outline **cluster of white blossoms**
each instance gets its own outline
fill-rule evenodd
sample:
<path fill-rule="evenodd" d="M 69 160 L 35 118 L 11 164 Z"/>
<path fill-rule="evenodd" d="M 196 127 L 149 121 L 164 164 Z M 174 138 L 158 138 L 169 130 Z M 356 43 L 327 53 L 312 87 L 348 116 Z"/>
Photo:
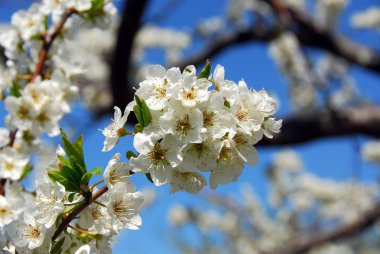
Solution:
<path fill-rule="evenodd" d="M 82 137 L 78 138 L 73 144 L 61 130 L 64 150 L 59 148 L 56 155 L 46 168 L 39 168 L 33 191 L 28 191 L 20 184 L 33 168 L 34 156 L 43 152 L 44 148 L 41 138 L 46 135 L 52 137 L 60 134 L 60 120 L 71 111 L 71 102 L 79 96 L 78 82 L 89 70 L 84 68 L 83 61 L 74 55 L 78 52 L 73 50 L 76 39 L 75 30 L 82 30 L 97 27 L 105 27 L 112 20 L 116 10 L 111 1 L 95 0 L 71 0 L 67 1 L 46 0 L 33 4 L 28 10 L 16 12 L 12 17 L 11 26 L 0 31 L 0 45 L 4 50 L 6 65 L 0 65 L 0 94 L 7 114 L 4 119 L 5 128 L 0 127 L 0 253 L 88 253 L 111 253 L 110 244 L 115 236 L 123 229 L 139 229 L 142 222 L 138 213 L 143 201 L 143 193 L 135 190 L 134 185 L 127 179 L 131 174 L 125 163 L 120 162 L 120 155 L 116 154 L 109 162 L 103 174 L 103 180 L 90 185 L 91 176 L 101 173 L 101 168 L 87 170 L 84 158 Z M 106 186 L 99 187 L 104 182 Z"/>
<path fill-rule="evenodd" d="M 269 96 L 265 90 L 256 91 L 248 88 L 247 84 L 242 80 L 237 84 L 224 78 L 224 67 L 217 65 L 214 72 L 209 78 L 210 68 L 208 63 L 199 76 L 196 75 L 196 70 L 194 66 L 187 66 L 182 73 L 177 67 L 166 70 L 163 66 L 155 65 L 148 68 L 146 72 L 146 78 L 135 92 L 136 100 L 130 103 L 126 108 L 123 117 L 120 109 L 115 106 L 115 116 L 112 123 L 102 132 L 106 138 L 103 151 L 109 151 L 127 131 L 123 127 L 129 114 L 132 109 L 140 121 L 140 129 L 134 136 L 134 147 L 139 154 L 130 158 L 130 168 L 132 172 L 149 174 L 154 184 L 158 186 L 169 183 L 171 192 L 182 190 L 192 193 L 197 193 L 206 185 L 206 181 L 201 172 L 210 172 L 210 186 L 214 190 L 218 185 L 236 181 L 242 172 L 245 162 L 249 165 L 256 165 L 258 158 L 254 145 L 265 136 L 272 139 L 273 133 L 279 133 L 282 121 L 273 119 L 273 115 L 277 109 L 275 101 Z M 203 73 L 208 69 L 208 74 Z"/>
<path fill-rule="evenodd" d="M 375 29 L 379 30 L 380 28 L 380 8 L 378 7 L 373 7 L 368 9 L 361 12 L 359 12 L 352 16 L 351 21 L 353 27 L 358 28 Z"/>
<path fill-rule="evenodd" d="M 306 59 L 300 47 L 297 37 L 293 34 L 289 32 L 281 34 L 279 37 L 271 42 L 269 50 L 270 55 L 283 73 L 290 81 L 290 87 L 289 85 L 291 99 L 294 109 L 298 113 L 310 112 L 310 110 L 314 109 L 316 105 L 316 92 L 313 86 L 313 76 Z"/>
<path fill-rule="evenodd" d="M 362 155 L 366 160 L 371 162 L 373 163 L 380 164 L 380 141 L 378 140 L 374 140 L 372 141 L 366 142 L 362 149 Z"/>
<path fill-rule="evenodd" d="M 137 211 L 143 200 L 142 192 L 136 192 L 132 183 L 125 179 L 121 181 L 112 178 L 112 185 L 108 180 L 111 171 L 120 170 L 123 165 L 119 163 L 117 155 L 110 161 L 104 173 L 104 178 L 109 190 L 92 202 L 79 213 L 68 223 L 67 228 L 61 235 L 56 235 L 62 220 L 68 220 L 70 213 L 89 201 L 84 195 L 65 187 L 57 181 L 52 181 L 49 173 L 58 171 L 60 167 L 64 168 L 68 166 L 63 164 L 65 153 L 60 147 L 57 151 L 57 156 L 50 164 L 47 171 L 40 171 L 35 184 L 36 194 L 24 192 L 19 182 L 7 182 L 5 189 L 6 196 L 0 195 L 0 205 L 1 209 L 0 226 L 3 233 L 0 237 L 1 249 L 9 253 L 75 253 L 79 254 L 86 253 L 111 253 L 110 242 L 121 230 L 126 228 L 134 230 L 141 226 L 141 219 Z M 93 184 L 93 193 L 99 192 Z M 83 252 L 83 248 L 88 248 L 87 252 Z"/>
<path fill-rule="evenodd" d="M 326 29 L 330 30 L 334 30 L 335 29 L 341 13 L 347 5 L 348 4 L 348 0 L 318 0 L 316 4 L 316 7 L 315 18 L 319 25 Z"/>
<path fill-rule="evenodd" d="M 129 151 L 129 162 L 123 162 L 120 154 L 115 154 L 108 163 L 99 182 L 92 183 L 92 176 L 102 174 L 100 167 L 88 171 L 84 157 L 82 136 L 72 143 L 60 127 L 62 118 L 71 111 L 71 103 L 88 90 L 82 88 L 92 80 L 98 89 L 108 73 L 105 65 L 99 66 L 102 62 L 100 56 L 112 47 L 114 41 L 110 39 L 101 46 L 96 45 L 91 38 L 112 34 L 116 26 L 115 9 L 111 1 L 95 0 L 72 0 L 68 1 L 45 0 L 32 4 L 28 10 L 16 12 L 12 17 L 11 25 L 0 32 L 0 46 L 4 48 L 5 64 L 0 66 L 0 95 L 7 112 L 0 133 L 0 250 L 6 253 L 111 253 L 110 243 L 124 229 L 138 230 L 142 223 L 139 213 L 143 206 L 144 194 L 136 190 L 130 179 L 134 173 L 144 173 L 155 185 L 170 184 L 172 192 L 184 190 L 190 193 L 197 193 L 207 184 L 202 172 L 210 172 L 210 188 L 236 180 L 241 173 L 245 163 L 255 166 L 258 157 L 254 146 L 264 135 L 270 138 L 279 131 L 282 122 L 272 118 L 277 109 L 275 102 L 264 90 L 258 91 L 248 89 L 244 81 L 236 83 L 224 79 L 224 68 L 218 65 L 211 77 L 209 62 L 197 77 L 195 66 L 189 66 L 182 72 L 177 68 L 166 70 L 161 66 L 154 65 L 147 68 L 146 80 L 141 82 L 134 101 L 122 112 L 116 106 L 113 122 L 102 132 L 106 137 L 103 151 L 109 151 L 124 135 L 133 135 L 137 155 Z M 138 53 L 146 48 L 154 47 L 173 48 L 168 54 L 170 61 L 177 60 L 181 52 L 191 41 L 187 34 L 148 26 L 137 35 L 134 60 L 138 60 Z M 38 165 L 33 157 L 44 153 L 43 136 L 52 137 L 62 135 L 63 148 L 59 147 L 53 160 L 39 169 L 32 191 L 27 191 L 20 182 Z M 128 115 L 132 110 L 140 122 L 132 133 L 124 129 Z M 85 94 L 84 98 L 90 101 L 98 95 Z M 177 38 L 174 43 L 166 38 Z M 111 100 L 104 98 L 105 105 Z M 155 36 L 164 32 L 166 36 Z M 100 29 L 109 26 L 108 30 Z"/>
<path fill-rule="evenodd" d="M 194 208 L 194 205 L 176 204 L 168 211 L 168 221 L 174 227 L 176 239 L 179 243 L 180 248 L 186 249 L 186 253 L 196 253 L 208 251 L 214 253 L 281 253 L 299 242 L 305 243 L 310 238 L 302 238 L 317 228 L 320 235 L 358 220 L 365 213 L 373 210 L 378 199 L 379 185 L 375 184 L 350 181 L 339 182 L 318 177 L 304 170 L 304 163 L 297 153 L 288 149 L 275 154 L 268 170 L 268 174 L 271 186 L 268 198 L 264 203 L 260 200 L 251 186 L 247 185 L 241 187 L 241 195 L 231 194 L 204 193 L 203 197 L 213 206 L 207 207 L 206 203 Z M 316 246 L 304 252 L 310 254 L 341 253 L 376 253 L 378 249 L 378 241 L 370 242 L 374 239 L 378 239 L 380 232 L 373 227 L 353 241 L 351 239 L 343 240 L 336 244 L 329 242 Z M 189 226 L 202 233 L 198 235 L 200 245 L 195 246 L 184 240 Z"/>

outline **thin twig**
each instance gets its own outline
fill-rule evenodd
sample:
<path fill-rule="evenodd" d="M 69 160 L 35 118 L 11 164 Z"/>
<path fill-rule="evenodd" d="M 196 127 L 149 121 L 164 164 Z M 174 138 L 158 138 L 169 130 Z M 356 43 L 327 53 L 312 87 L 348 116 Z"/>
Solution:
<path fill-rule="evenodd" d="M 90 198 L 86 198 L 84 202 L 76 208 L 64 219 L 62 221 L 56 230 L 52 238 L 52 241 L 55 241 L 58 237 L 68 226 L 71 222 L 73 220 L 87 207 L 94 201 L 105 193 L 107 192 L 108 188 L 109 187 L 105 186 L 95 193 Z"/>
<path fill-rule="evenodd" d="M 68 9 L 64 14 L 61 19 L 58 23 L 54 31 L 51 35 L 50 38 L 46 37 L 43 39 L 43 43 L 36 66 L 36 67 L 31 78 L 31 84 L 37 76 L 41 74 L 42 71 L 49 51 L 54 41 L 57 37 L 57 36 L 61 34 L 64 25 L 70 16 L 77 12 L 76 11 L 75 9 Z"/>

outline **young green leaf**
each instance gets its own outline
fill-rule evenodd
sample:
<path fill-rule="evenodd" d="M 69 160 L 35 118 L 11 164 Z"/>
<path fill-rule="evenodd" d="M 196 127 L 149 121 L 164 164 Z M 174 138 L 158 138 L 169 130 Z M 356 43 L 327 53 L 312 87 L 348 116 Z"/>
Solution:
<path fill-rule="evenodd" d="M 135 98 L 136 104 L 133 108 L 135 114 L 139 122 L 143 128 L 147 126 L 151 123 L 152 117 L 149 109 L 145 101 L 146 100 L 141 99 L 138 95 L 135 95 Z"/>
<path fill-rule="evenodd" d="M 48 175 L 51 180 L 55 182 L 59 182 L 61 184 L 65 187 L 66 191 L 75 192 L 79 192 L 80 190 L 79 188 L 68 179 L 62 175 L 59 171 L 51 170 L 53 171 L 48 171 Z"/>
<path fill-rule="evenodd" d="M 147 179 L 152 183 L 154 183 L 150 174 L 151 173 L 145 173 Z"/>
<path fill-rule="evenodd" d="M 13 80 L 12 85 L 9 90 L 11 95 L 15 97 L 20 97 L 21 95 L 20 89 L 21 89 L 20 85 L 17 80 Z"/>
<path fill-rule="evenodd" d="M 26 178 L 28 174 L 32 171 L 33 167 L 31 164 L 28 164 L 24 166 L 21 176 L 19 180 L 21 180 L 25 178 L 25 176 Z"/>
<path fill-rule="evenodd" d="M 91 10 L 99 10 L 103 9 L 104 4 L 105 0 L 92 0 L 91 5 L 92 3 Z"/>
<path fill-rule="evenodd" d="M 89 171 L 83 175 L 81 179 L 81 183 L 87 186 L 89 183 L 92 176 L 93 175 L 100 175 L 102 173 L 102 169 L 98 167 L 96 168 L 92 169 L 94 170 Z"/>
<path fill-rule="evenodd" d="M 199 74 L 198 77 L 198 79 L 203 78 L 204 78 L 208 79 L 210 75 L 211 69 L 211 63 L 207 58 L 206 63 L 206 65 L 205 66 Z"/>
<path fill-rule="evenodd" d="M 79 138 L 75 144 L 72 143 L 62 129 L 61 128 L 61 133 L 63 145 L 64 145 L 64 149 L 71 162 L 71 157 L 77 158 L 76 159 L 76 161 L 85 169 L 86 169 L 85 165 L 84 158 L 83 150 L 81 142 Z"/>

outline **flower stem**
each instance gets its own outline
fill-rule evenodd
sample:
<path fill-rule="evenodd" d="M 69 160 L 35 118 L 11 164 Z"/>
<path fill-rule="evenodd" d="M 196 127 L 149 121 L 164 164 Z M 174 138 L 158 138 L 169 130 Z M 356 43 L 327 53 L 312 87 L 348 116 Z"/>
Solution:
<path fill-rule="evenodd" d="M 108 191 L 108 187 L 104 186 L 95 193 L 94 193 L 90 199 L 86 198 L 83 203 L 75 208 L 66 218 L 62 220 L 60 224 L 56 230 L 52 238 L 52 241 L 55 241 L 62 232 L 69 226 L 70 222 L 76 218 L 78 214 L 79 214 L 88 206 L 94 201 Z"/>

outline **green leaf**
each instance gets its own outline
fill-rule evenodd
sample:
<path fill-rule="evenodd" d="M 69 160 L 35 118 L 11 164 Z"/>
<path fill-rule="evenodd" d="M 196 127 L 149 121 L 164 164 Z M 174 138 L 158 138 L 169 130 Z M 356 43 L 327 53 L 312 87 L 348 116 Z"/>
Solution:
<path fill-rule="evenodd" d="M 12 83 L 12 85 L 9 90 L 11 95 L 15 97 L 20 97 L 21 95 L 20 89 L 21 89 L 20 85 L 17 80 L 13 80 Z"/>
<path fill-rule="evenodd" d="M 126 156 L 129 161 L 132 157 L 135 158 L 137 157 L 137 155 L 131 151 L 127 151 Z"/>
<path fill-rule="evenodd" d="M 208 79 L 210 75 L 211 69 L 211 63 L 207 58 L 206 63 L 206 65 L 205 66 L 199 74 L 198 77 L 198 79 L 203 78 L 204 78 Z"/>
<path fill-rule="evenodd" d="M 54 242 L 51 249 L 50 253 L 53 254 L 60 254 L 62 251 L 62 247 L 65 240 L 65 238 L 60 239 L 58 242 Z"/>
<path fill-rule="evenodd" d="M 189 73 L 193 72 L 188 68 L 186 68 L 183 70 Z"/>
<path fill-rule="evenodd" d="M 89 171 L 83 175 L 81 179 L 81 183 L 86 185 L 86 187 L 89 183 L 92 176 L 93 175 L 100 175 L 102 173 L 102 169 L 99 167 L 95 168 L 93 170 Z"/>
<path fill-rule="evenodd" d="M 69 158 L 71 166 L 80 176 L 80 177 L 87 172 L 86 170 L 81 164 L 74 156 L 70 156 Z"/>
<path fill-rule="evenodd" d="M 147 179 L 152 183 L 154 183 L 151 177 L 151 174 L 149 173 L 145 173 Z"/>
<path fill-rule="evenodd" d="M 151 123 L 152 117 L 149 109 L 145 101 L 146 100 L 141 99 L 138 95 L 135 95 L 135 98 L 136 104 L 133 109 L 136 116 L 139 122 L 143 128 L 147 126 Z"/>
<path fill-rule="evenodd" d="M 44 29 L 46 32 L 49 28 L 49 18 L 46 14 L 44 17 Z"/>
<path fill-rule="evenodd" d="M 91 9 L 94 10 L 99 10 L 103 9 L 104 4 L 105 0 L 92 0 L 92 1 L 91 5 L 92 3 Z"/>
<path fill-rule="evenodd" d="M 64 165 L 62 166 L 71 166 L 70 161 L 65 158 L 64 156 L 58 155 L 57 156 L 58 160 Z"/>
<path fill-rule="evenodd" d="M 76 160 L 82 167 L 82 168 L 86 169 L 84 159 L 83 149 L 81 145 L 80 141 L 76 142 L 75 144 L 71 143 L 71 142 L 67 136 L 61 128 L 61 133 L 63 145 L 64 145 L 64 149 L 71 163 L 71 157 L 77 158 L 76 159 Z"/>
<path fill-rule="evenodd" d="M 76 193 L 70 193 L 68 197 L 68 201 L 71 202 L 72 202 Z"/>
<path fill-rule="evenodd" d="M 80 190 L 79 188 L 68 179 L 64 176 L 58 171 L 52 170 L 53 171 L 48 171 L 48 175 L 51 180 L 57 182 L 58 182 L 64 186 L 66 190 L 66 191 L 75 192 L 79 192 Z"/>
<path fill-rule="evenodd" d="M 80 153 L 81 157 L 85 158 L 84 157 L 83 148 L 83 135 L 81 134 L 74 143 L 74 145 L 78 150 Z"/>
<path fill-rule="evenodd" d="M 70 185 L 76 190 L 80 190 L 80 186 L 82 175 L 77 170 L 67 166 L 64 166 L 60 172 L 61 175 L 69 181 L 70 181 Z"/>
<path fill-rule="evenodd" d="M 21 176 L 19 180 L 21 180 L 25 178 L 25 176 L 26 178 L 28 174 L 32 171 L 33 167 L 31 164 L 26 164 L 23 169 Z"/>
<path fill-rule="evenodd" d="M 232 107 L 231 106 L 229 101 L 225 100 L 224 102 L 224 106 L 226 106 L 228 108 Z"/>

